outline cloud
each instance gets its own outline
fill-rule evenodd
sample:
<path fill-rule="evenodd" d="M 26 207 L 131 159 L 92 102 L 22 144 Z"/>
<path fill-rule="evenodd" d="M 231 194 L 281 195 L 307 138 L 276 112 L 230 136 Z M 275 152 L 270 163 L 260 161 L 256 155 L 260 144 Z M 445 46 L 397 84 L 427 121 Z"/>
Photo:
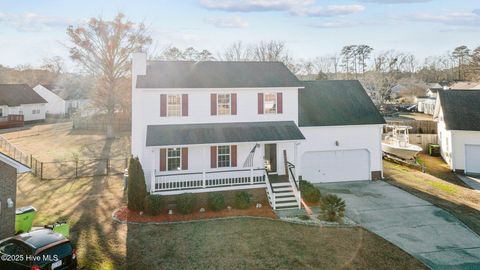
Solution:
<path fill-rule="evenodd" d="M 480 10 L 475 10 L 470 12 L 465 12 L 453 11 L 440 14 L 438 13 L 433 14 L 431 13 L 417 13 L 404 16 L 398 18 L 404 20 L 408 20 L 421 22 L 434 23 L 446 25 L 450 27 L 452 26 L 473 27 L 480 27 Z"/>
<path fill-rule="evenodd" d="M 330 5 L 332 6 L 321 7 L 317 7 L 305 8 L 301 10 L 297 10 L 292 12 L 293 14 L 305 16 L 318 17 L 329 17 L 343 15 L 347 15 L 364 11 L 365 7 L 361 5 Z"/>
<path fill-rule="evenodd" d="M 248 27 L 249 23 L 244 20 L 238 16 L 233 16 L 229 17 L 216 17 L 208 18 L 206 19 L 207 23 L 209 23 L 219 28 L 243 28 Z"/>
<path fill-rule="evenodd" d="M 359 4 L 341 5 L 317 6 L 315 0 L 235 0 L 200 0 L 200 5 L 207 9 L 214 10 L 218 10 L 230 12 L 256 12 L 279 11 L 283 11 L 295 16 L 327 17 L 352 14 L 363 11 L 365 7 Z"/>
<path fill-rule="evenodd" d="M 5 25 L 14 28 L 19 31 L 30 32 L 37 32 L 46 31 L 53 28 L 64 28 L 71 24 L 78 22 L 67 18 L 57 17 L 53 17 L 41 15 L 34 13 L 14 14 L 0 13 L 0 25 Z"/>
<path fill-rule="evenodd" d="M 360 27 L 369 26 L 379 24 L 378 22 L 368 21 L 362 21 L 342 20 L 336 20 L 334 21 L 330 21 L 311 24 L 307 25 L 314 28 L 334 29 L 337 28 L 341 28 Z"/>
<path fill-rule="evenodd" d="M 367 2 L 385 4 L 400 4 L 415 3 L 419 3 L 430 2 L 434 0 L 361 0 L 361 2 Z"/>
<path fill-rule="evenodd" d="M 267 11 L 283 11 L 295 9 L 301 7 L 307 6 L 316 2 L 313 0 L 200 0 L 200 5 L 208 9 L 217 10 L 229 11 L 234 12 L 244 12 Z"/>

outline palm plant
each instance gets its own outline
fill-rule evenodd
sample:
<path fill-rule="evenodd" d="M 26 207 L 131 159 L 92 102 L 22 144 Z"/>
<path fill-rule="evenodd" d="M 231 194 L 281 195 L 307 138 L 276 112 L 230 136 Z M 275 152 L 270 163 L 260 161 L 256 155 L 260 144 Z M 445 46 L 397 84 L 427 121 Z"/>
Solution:
<path fill-rule="evenodd" d="M 336 195 L 332 194 L 329 194 L 325 196 L 322 196 L 320 210 L 321 208 L 321 217 L 326 220 L 329 221 L 336 221 L 340 218 L 344 216 L 344 214 L 346 207 L 345 201 Z"/>

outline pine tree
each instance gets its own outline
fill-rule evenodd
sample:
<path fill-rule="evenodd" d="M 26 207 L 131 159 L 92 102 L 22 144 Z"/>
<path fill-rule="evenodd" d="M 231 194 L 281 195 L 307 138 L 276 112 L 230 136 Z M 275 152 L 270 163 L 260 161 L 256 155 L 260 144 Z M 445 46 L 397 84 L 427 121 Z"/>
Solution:
<path fill-rule="evenodd" d="M 144 200 L 147 194 L 146 188 L 145 179 L 142 167 L 138 157 L 135 158 L 131 157 L 129 161 L 129 165 L 128 172 L 129 176 L 128 183 L 128 195 L 127 193 L 128 201 L 128 209 L 135 211 L 144 211 Z"/>

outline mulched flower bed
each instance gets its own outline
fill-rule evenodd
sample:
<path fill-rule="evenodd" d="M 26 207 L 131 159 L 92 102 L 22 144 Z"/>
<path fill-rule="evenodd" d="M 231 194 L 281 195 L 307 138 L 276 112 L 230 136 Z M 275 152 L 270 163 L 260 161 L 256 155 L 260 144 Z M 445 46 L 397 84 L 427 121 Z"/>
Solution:
<path fill-rule="evenodd" d="M 128 222 L 145 223 L 154 222 L 158 223 L 179 222 L 210 219 L 241 216 L 242 217 L 248 216 L 253 217 L 263 217 L 276 219 L 277 217 L 271 208 L 266 206 L 259 208 L 253 206 L 247 209 L 235 209 L 227 210 L 227 209 L 216 212 L 207 210 L 201 214 L 198 210 L 191 214 L 183 215 L 175 212 L 171 215 L 168 215 L 167 213 L 155 216 L 149 216 L 145 214 L 141 215 L 139 211 L 130 211 L 125 207 L 121 208 L 114 212 L 113 217 L 123 222 Z"/>

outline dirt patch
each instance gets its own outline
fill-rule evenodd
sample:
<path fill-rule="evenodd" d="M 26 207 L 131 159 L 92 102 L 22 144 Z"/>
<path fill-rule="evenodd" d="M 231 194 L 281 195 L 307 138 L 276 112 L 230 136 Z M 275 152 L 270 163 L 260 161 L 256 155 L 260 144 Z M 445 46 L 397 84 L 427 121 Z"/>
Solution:
<path fill-rule="evenodd" d="M 257 208 L 253 206 L 247 209 L 235 209 L 227 210 L 227 209 L 216 212 L 210 211 L 193 213 L 184 215 L 175 213 L 171 215 L 167 214 L 167 213 L 155 216 L 142 215 L 137 211 L 131 211 L 124 207 L 114 212 L 114 217 L 123 222 L 150 223 L 150 222 L 159 223 L 179 222 L 211 219 L 231 217 L 262 217 L 276 219 L 277 217 L 271 208 L 263 205 L 262 208 Z"/>

